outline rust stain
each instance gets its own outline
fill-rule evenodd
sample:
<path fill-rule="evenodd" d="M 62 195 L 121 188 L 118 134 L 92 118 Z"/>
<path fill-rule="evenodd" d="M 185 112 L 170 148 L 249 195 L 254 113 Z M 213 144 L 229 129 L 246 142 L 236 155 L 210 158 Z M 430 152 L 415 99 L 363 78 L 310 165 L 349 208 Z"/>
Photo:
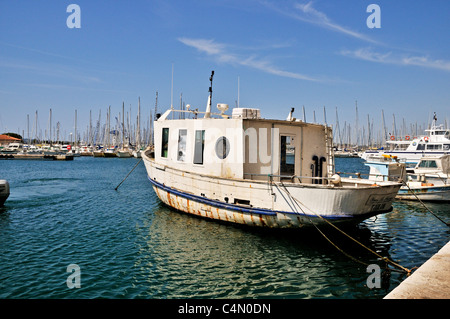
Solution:
<path fill-rule="evenodd" d="M 167 192 L 167 198 L 168 202 L 171 207 L 174 207 L 171 199 L 170 194 L 171 193 Z"/>
<path fill-rule="evenodd" d="M 265 223 L 263 218 L 261 214 L 259 217 L 262 227 L 263 226 L 267 226 L 266 223 Z"/>

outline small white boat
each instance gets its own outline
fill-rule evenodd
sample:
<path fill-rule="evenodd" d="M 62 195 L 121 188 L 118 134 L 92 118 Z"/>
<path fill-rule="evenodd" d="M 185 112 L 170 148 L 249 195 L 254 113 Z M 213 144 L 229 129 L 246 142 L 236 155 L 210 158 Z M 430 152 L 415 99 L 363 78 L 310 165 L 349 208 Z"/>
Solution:
<path fill-rule="evenodd" d="M 211 87 L 206 112 L 193 111 L 194 119 L 172 119 L 171 113 L 176 111 L 170 108 L 154 122 L 154 149 L 147 149 L 142 155 L 150 183 L 161 201 L 179 211 L 216 220 L 259 227 L 282 228 L 299 228 L 319 223 L 359 222 L 367 218 L 392 210 L 392 203 L 401 185 L 395 181 L 374 181 L 358 178 L 342 178 L 334 173 L 333 143 L 331 127 L 299 121 L 292 117 L 288 120 L 261 119 L 260 109 L 234 108 L 231 116 L 224 114 L 228 109 L 228 104 L 217 104 L 220 113 L 211 113 Z M 191 112 L 188 104 L 187 110 L 178 112 Z M 202 114 L 204 118 L 196 118 Z"/>
<path fill-rule="evenodd" d="M 3 152 L 1 153 L 8 154 L 15 154 L 23 151 L 23 145 L 22 143 L 12 142 L 14 143 L 9 143 L 7 147 L 1 151 Z"/>
<path fill-rule="evenodd" d="M 399 199 L 430 201 L 450 201 L 450 155 L 444 155 L 440 157 L 423 157 L 416 166 L 413 173 L 408 173 L 407 178 L 406 185 L 401 187 L 397 196 Z"/>
<path fill-rule="evenodd" d="M 120 149 L 122 150 L 117 151 L 117 157 L 122 158 L 130 158 L 131 156 L 131 154 L 129 150 L 125 149 Z"/>
<path fill-rule="evenodd" d="M 0 180 L 0 206 L 2 206 L 9 196 L 10 194 L 10 189 L 8 181 L 4 180 Z"/>

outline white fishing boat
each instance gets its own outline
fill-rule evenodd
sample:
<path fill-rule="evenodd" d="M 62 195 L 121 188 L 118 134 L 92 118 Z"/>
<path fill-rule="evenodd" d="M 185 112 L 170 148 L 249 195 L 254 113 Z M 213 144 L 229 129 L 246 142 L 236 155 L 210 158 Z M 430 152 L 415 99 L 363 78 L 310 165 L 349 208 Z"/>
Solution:
<path fill-rule="evenodd" d="M 448 154 L 450 154 L 450 129 L 444 128 L 443 124 L 437 125 L 437 117 L 435 113 L 433 119 L 430 129 L 424 130 L 428 134 L 418 137 L 405 136 L 400 138 L 391 135 L 390 140 L 386 141 L 387 149 L 383 150 L 368 150 L 362 153 L 361 157 L 365 160 L 372 155 L 383 155 L 381 154 L 396 156 L 400 162 L 404 162 L 407 166 L 414 167 L 420 160 L 424 156 L 438 156 Z"/>
<path fill-rule="evenodd" d="M 450 201 L 450 155 L 444 155 L 439 157 L 422 157 L 422 158 L 414 169 L 414 173 L 408 173 L 406 185 L 401 187 L 397 196 L 399 199 L 430 201 Z"/>
<path fill-rule="evenodd" d="M 154 122 L 154 150 L 146 150 L 142 155 L 150 183 L 162 202 L 180 211 L 212 219 L 254 226 L 277 228 L 298 228 L 316 223 L 359 222 L 372 216 L 390 211 L 395 197 L 401 185 L 399 182 L 385 181 L 374 182 L 368 179 L 354 178 L 342 178 L 334 173 L 333 141 L 331 128 L 323 125 L 307 123 L 297 120 L 272 120 L 260 118 L 260 109 L 234 108 L 231 116 L 224 114 L 229 109 L 227 104 L 217 104 L 220 114 L 212 114 L 211 109 L 212 88 L 210 88 L 206 112 L 193 111 L 195 119 L 172 119 L 173 109 L 168 110 Z M 288 150 L 293 151 L 292 161 L 287 157 Z M 189 106 L 184 112 L 191 112 Z"/>
<path fill-rule="evenodd" d="M 2 206 L 10 195 L 10 189 L 9 184 L 7 180 L 0 180 L 0 206 Z"/>

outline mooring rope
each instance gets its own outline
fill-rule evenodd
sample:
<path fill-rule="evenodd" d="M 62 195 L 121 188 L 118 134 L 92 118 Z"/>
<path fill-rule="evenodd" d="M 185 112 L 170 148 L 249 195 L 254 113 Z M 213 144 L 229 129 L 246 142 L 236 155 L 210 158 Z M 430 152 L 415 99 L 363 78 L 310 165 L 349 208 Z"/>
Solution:
<path fill-rule="evenodd" d="M 115 188 L 116 192 L 119 187 L 128 177 L 138 165 L 142 160 L 142 158 L 140 158 L 140 159 L 133 168 L 127 175 L 119 184 L 119 185 Z"/>
<path fill-rule="evenodd" d="M 443 223 L 447 226 L 450 227 L 450 223 L 448 223 L 443 220 L 430 210 L 417 195 L 415 191 L 410 188 L 407 182 L 403 181 L 403 184 L 408 187 L 409 190 L 424 207 L 426 210 Z"/>
<path fill-rule="evenodd" d="M 353 241 L 358 244 L 384 261 L 400 269 L 401 270 L 392 269 L 395 271 L 406 272 L 409 277 L 412 271 L 415 267 L 411 269 L 406 268 L 395 262 L 386 257 L 382 256 L 360 242 L 354 238 L 343 231 L 335 225 L 324 218 L 320 215 L 309 209 L 314 214 L 318 217 L 323 220 L 337 230 Z M 287 195 L 295 201 L 298 205 L 303 214 L 308 217 L 313 225 L 325 239 L 331 243 L 331 244 L 345 255 L 355 261 L 365 265 L 369 265 L 361 261 L 352 256 L 345 252 L 334 243 L 315 225 L 307 214 L 303 211 L 302 206 L 307 207 L 303 204 L 300 201 L 290 194 L 289 190 L 286 187 L 281 181 L 280 183 L 284 189 Z"/>

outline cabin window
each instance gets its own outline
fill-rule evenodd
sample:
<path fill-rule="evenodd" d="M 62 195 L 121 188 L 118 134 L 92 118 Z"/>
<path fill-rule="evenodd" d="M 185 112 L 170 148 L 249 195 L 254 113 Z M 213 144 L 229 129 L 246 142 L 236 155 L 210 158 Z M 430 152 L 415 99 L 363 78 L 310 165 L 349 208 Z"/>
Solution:
<path fill-rule="evenodd" d="M 432 160 L 423 160 L 419 163 L 418 167 L 425 168 L 437 168 L 437 164 L 436 161 Z"/>
<path fill-rule="evenodd" d="M 294 175 L 295 171 L 295 153 L 294 138 L 291 136 L 281 136 L 281 140 L 280 161 L 280 175 Z"/>
<path fill-rule="evenodd" d="M 204 143 L 205 141 L 205 130 L 196 130 L 195 133 L 195 137 L 194 156 L 194 164 L 203 164 Z"/>
<path fill-rule="evenodd" d="M 421 144 L 421 143 L 417 146 L 417 150 L 425 150 L 425 144 Z"/>
<path fill-rule="evenodd" d="M 178 141 L 178 145 L 177 160 L 183 162 L 185 161 L 186 145 L 187 130 L 185 129 L 180 129 L 179 132 Z"/>
<path fill-rule="evenodd" d="M 442 149 L 442 146 L 439 144 L 428 144 L 427 146 L 427 150 L 437 150 Z"/>
<path fill-rule="evenodd" d="M 169 133 L 169 128 L 163 128 L 162 133 L 162 138 L 161 153 L 161 157 L 167 158 L 168 156 L 168 151 Z"/>
<path fill-rule="evenodd" d="M 230 144 L 228 139 L 224 136 L 221 136 L 217 141 L 215 147 L 216 154 L 220 159 L 224 159 L 228 156 L 230 149 Z"/>

